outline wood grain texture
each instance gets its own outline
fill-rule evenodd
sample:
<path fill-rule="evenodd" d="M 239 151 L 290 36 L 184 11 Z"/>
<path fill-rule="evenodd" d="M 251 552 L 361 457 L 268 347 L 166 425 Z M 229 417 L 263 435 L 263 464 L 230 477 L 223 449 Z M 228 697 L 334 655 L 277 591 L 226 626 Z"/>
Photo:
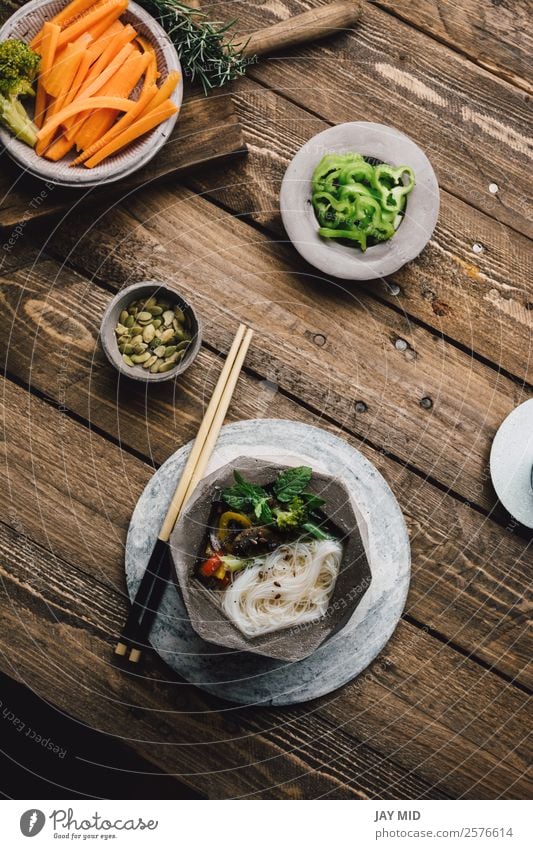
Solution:
<path fill-rule="evenodd" d="M 294 261 L 293 250 L 271 240 L 186 190 L 159 189 L 149 190 L 94 222 L 89 215 L 75 222 L 66 220 L 51 245 L 76 268 L 114 286 L 140 279 L 172 279 L 193 302 L 205 320 L 205 338 L 213 347 L 238 317 L 257 329 L 248 359 L 249 366 L 321 414 L 327 414 L 352 433 L 366 439 L 488 510 L 496 506 L 488 469 L 489 448 L 499 423 L 528 395 L 515 383 L 383 304 L 369 300 L 354 286 L 337 284 Z M 368 415 L 359 417 L 354 406 L 358 401 L 366 404 Z M 421 405 L 422 398 L 431 398 L 430 410 Z"/>
<path fill-rule="evenodd" d="M 388 279 L 390 285 L 378 280 L 363 290 L 386 301 L 396 308 L 434 328 L 436 333 L 444 335 L 531 384 L 533 380 L 532 365 L 533 290 L 533 253 L 528 239 L 495 221 L 443 190 L 438 224 L 430 243 L 419 258 Z M 243 80 L 235 90 L 234 101 L 250 155 L 220 169 L 208 166 L 187 179 L 187 184 L 237 215 L 252 220 L 280 239 L 286 239 L 279 211 L 279 192 L 284 172 L 294 154 L 309 137 L 325 129 L 329 125 L 271 91 L 266 90 L 250 80 Z"/>
<path fill-rule="evenodd" d="M 380 469 L 398 497 L 409 528 L 413 561 L 413 580 L 406 613 L 465 651 L 472 652 L 486 663 L 525 686 L 533 685 L 533 678 L 528 663 L 530 646 L 527 631 L 530 608 L 522 592 L 528 581 L 529 543 L 513 534 L 513 526 L 502 529 L 384 455 L 362 444 L 278 392 L 275 384 L 250 375 L 242 375 L 230 409 L 230 419 L 262 418 L 269 416 L 298 420 L 329 429 L 356 445 Z M 116 376 L 101 352 L 97 337 L 99 319 L 109 299 L 109 293 L 49 259 L 36 269 L 28 268 L 5 280 L 0 278 L 0 304 L 3 312 L 16 318 L 17 333 L 9 352 L 8 369 L 19 381 L 80 417 L 98 431 L 109 434 L 122 448 L 159 465 L 180 445 L 193 438 L 217 379 L 221 363 L 215 354 L 203 348 L 198 360 L 174 388 L 156 387 L 150 389 L 148 405 L 145 389 L 121 380 L 117 385 Z"/>
<path fill-rule="evenodd" d="M 413 138 L 424 150 L 435 168 L 441 186 L 467 203 L 527 235 L 533 232 L 528 174 L 528 164 L 531 154 L 532 123 L 528 95 L 480 68 L 433 39 L 367 2 L 354 30 L 313 45 L 294 49 L 261 61 L 249 70 L 249 76 L 331 123 L 362 120 L 390 124 Z M 274 4 L 252 4 L 233 1 L 216 5 L 218 14 L 239 18 L 239 26 L 248 31 L 269 20 L 277 20 L 323 4 L 323 0 L 279 0 Z M 496 196 L 488 191 L 492 182 L 500 187 Z"/>
<path fill-rule="evenodd" d="M 149 467 L 92 432 L 89 445 L 86 429 L 9 382 L 4 383 L 5 430 L 3 436 L 7 488 L 11 496 L 7 524 L 21 536 L 28 536 L 47 552 L 39 574 L 31 557 L 13 581 L 13 566 L 3 568 L 5 602 L 2 623 L 3 669 L 53 698 L 55 704 L 112 734 L 131 728 L 126 741 L 146 757 L 193 786 L 205 785 L 205 763 L 209 772 L 212 794 L 253 795 L 299 796 L 294 782 L 306 778 L 312 783 L 301 788 L 303 798 L 335 792 L 362 794 L 357 766 L 343 778 L 330 775 L 337 756 L 305 763 L 306 745 L 314 751 L 316 737 L 324 737 L 324 725 L 309 734 L 312 714 L 328 723 L 333 742 L 340 727 L 343 749 L 351 737 L 355 758 L 360 742 L 374 755 L 373 764 L 394 762 L 396 773 L 409 768 L 430 793 L 480 798 L 525 796 L 528 791 L 525 725 L 527 698 L 523 693 L 415 627 L 402 622 L 384 654 L 356 681 L 334 695 L 294 710 L 266 711 L 226 708 L 183 684 L 171 687 L 172 677 L 154 661 L 141 678 L 116 673 L 108 658 L 124 611 L 123 600 L 109 622 L 109 608 L 122 584 L 122 559 L 119 554 L 132 505 L 150 473 Z M 47 580 L 50 559 L 75 563 L 76 582 L 67 574 L 61 579 Z M 25 547 L 8 547 L 10 564 L 19 559 L 12 554 Z M 209 722 L 199 721 L 198 710 L 209 711 Z M 95 580 L 105 588 L 93 600 Z M 125 705 L 136 723 L 125 723 Z M 70 529 L 68 535 L 57 532 L 62 522 Z M 246 727 L 249 714 L 257 730 Z M 81 600 L 74 608 L 72 593 Z M 49 595 L 62 596 L 52 604 Z M 88 580 L 86 592 L 79 585 Z"/>
<path fill-rule="evenodd" d="M 377 5 L 427 33 L 455 50 L 459 51 L 484 68 L 531 92 L 532 88 L 532 62 L 533 42 L 531 32 L 531 8 L 528 0 L 491 0 L 487 3 L 476 0 L 410 0 L 406 3 L 399 0 L 374 0 Z"/>

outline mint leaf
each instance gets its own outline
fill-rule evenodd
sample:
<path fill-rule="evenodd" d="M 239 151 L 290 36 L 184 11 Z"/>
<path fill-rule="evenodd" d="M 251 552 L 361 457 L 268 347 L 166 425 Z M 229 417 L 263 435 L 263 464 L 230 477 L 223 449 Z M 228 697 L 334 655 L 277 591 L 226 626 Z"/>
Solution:
<path fill-rule="evenodd" d="M 222 491 L 222 499 L 234 510 L 241 511 L 246 511 L 253 510 L 257 519 L 266 524 L 272 523 L 273 519 L 269 504 L 269 496 L 264 488 L 246 481 L 238 471 L 234 471 L 235 484 L 228 488 Z"/>
<path fill-rule="evenodd" d="M 311 493 L 306 492 L 302 492 L 299 497 L 304 501 L 307 510 L 311 512 L 321 508 L 326 502 L 325 499 L 319 497 Z"/>
<path fill-rule="evenodd" d="M 286 470 L 279 475 L 274 485 L 274 492 L 279 502 L 290 502 L 295 496 L 300 495 L 310 481 L 312 474 L 312 469 L 306 466 L 302 466 Z"/>

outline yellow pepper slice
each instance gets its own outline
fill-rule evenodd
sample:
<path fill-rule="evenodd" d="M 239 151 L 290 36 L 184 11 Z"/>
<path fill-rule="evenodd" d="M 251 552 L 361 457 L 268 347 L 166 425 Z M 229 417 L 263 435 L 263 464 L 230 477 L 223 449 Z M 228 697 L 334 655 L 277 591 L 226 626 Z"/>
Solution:
<path fill-rule="evenodd" d="M 233 522 L 238 524 L 245 528 L 251 527 L 252 523 L 250 519 L 244 514 L 231 511 L 226 511 L 220 516 L 218 528 L 218 537 L 222 543 L 226 540 L 229 533 L 229 524 Z"/>

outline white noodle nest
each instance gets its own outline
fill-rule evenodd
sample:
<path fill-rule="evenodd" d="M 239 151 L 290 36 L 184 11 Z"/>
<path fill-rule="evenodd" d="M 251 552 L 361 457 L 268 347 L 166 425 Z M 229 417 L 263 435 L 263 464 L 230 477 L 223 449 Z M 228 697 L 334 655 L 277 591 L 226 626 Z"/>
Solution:
<path fill-rule="evenodd" d="M 312 622 L 325 615 L 339 573 L 343 551 L 341 543 L 336 540 L 323 540 L 306 542 L 300 541 L 279 546 L 276 550 L 266 556 L 254 558 L 252 564 L 236 575 L 224 594 L 222 606 L 225 614 L 245 636 L 254 637 L 266 634 L 280 629 Z"/>

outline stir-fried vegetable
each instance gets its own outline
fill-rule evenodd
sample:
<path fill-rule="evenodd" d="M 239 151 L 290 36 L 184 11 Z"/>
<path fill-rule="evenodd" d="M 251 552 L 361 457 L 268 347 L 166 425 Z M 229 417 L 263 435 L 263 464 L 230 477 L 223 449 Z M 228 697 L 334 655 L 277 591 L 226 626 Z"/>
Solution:
<path fill-rule="evenodd" d="M 372 165 L 357 153 L 329 154 L 323 157 L 315 169 L 312 179 L 312 203 L 320 226 L 319 233 L 323 238 L 342 239 L 358 243 L 363 252 L 368 246 L 391 239 L 400 224 L 404 213 L 407 195 L 411 192 L 415 184 L 414 172 L 407 166 L 394 167 L 384 164 Z"/>

